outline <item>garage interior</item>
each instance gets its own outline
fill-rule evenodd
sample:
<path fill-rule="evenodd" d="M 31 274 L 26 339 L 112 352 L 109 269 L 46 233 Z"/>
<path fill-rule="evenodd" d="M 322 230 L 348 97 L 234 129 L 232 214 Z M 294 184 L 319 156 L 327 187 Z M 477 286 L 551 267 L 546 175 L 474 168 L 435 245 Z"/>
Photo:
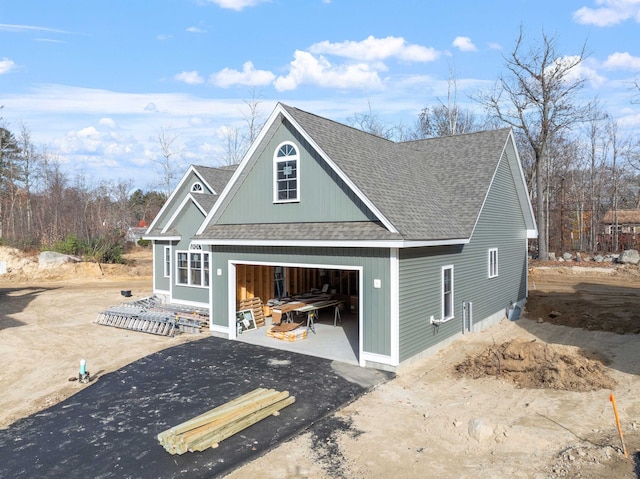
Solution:
<path fill-rule="evenodd" d="M 258 307 L 262 309 L 263 318 L 256 312 L 256 329 L 245 330 L 237 336 L 237 340 L 248 343 L 356 364 L 358 364 L 359 338 L 359 272 L 355 270 L 329 269 L 269 265 L 236 264 L 236 312 Z M 271 328 L 273 310 L 279 303 L 312 293 L 329 294 L 332 300 L 339 301 L 339 319 L 334 327 L 335 307 L 320 309 L 314 321 L 315 334 L 312 330 L 307 330 L 307 313 L 292 311 L 292 318 L 295 323 L 304 323 L 298 327 L 306 330 L 306 337 L 295 340 L 278 339 L 267 335 L 267 331 Z"/>

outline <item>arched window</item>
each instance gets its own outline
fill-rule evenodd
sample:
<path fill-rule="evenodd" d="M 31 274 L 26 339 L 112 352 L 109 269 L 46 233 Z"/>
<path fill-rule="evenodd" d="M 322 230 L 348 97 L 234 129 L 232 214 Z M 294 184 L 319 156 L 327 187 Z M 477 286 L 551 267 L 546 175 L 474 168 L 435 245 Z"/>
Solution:
<path fill-rule="evenodd" d="M 299 201 L 299 189 L 300 185 L 299 176 L 299 156 L 298 151 L 294 144 L 288 142 L 284 142 L 277 147 L 274 156 L 274 202 L 279 203 L 292 202 Z"/>
<path fill-rule="evenodd" d="M 197 182 L 196 182 L 192 185 L 191 190 L 191 192 L 203 192 L 203 188 L 201 183 Z"/>

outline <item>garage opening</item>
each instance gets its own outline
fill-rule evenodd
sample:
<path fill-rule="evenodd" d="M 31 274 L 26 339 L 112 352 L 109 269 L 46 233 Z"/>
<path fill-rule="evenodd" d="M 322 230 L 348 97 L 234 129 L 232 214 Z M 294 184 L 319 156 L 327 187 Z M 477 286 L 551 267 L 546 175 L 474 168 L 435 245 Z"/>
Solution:
<path fill-rule="evenodd" d="M 360 339 L 360 271 L 355 269 L 323 268 L 283 265 L 235 264 L 236 284 L 236 316 L 240 322 L 237 326 L 237 340 L 279 349 L 284 349 L 320 357 L 358 364 Z M 249 309 L 256 324 L 246 325 L 245 316 Z M 280 328 L 273 328 L 280 323 Z"/>

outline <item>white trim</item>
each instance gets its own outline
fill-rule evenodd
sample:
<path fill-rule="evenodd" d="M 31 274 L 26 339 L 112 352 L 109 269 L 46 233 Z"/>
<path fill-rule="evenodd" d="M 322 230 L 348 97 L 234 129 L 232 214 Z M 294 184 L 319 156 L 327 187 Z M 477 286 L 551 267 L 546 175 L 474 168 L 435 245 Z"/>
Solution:
<path fill-rule="evenodd" d="M 527 230 L 527 239 L 534 239 L 538 238 L 538 231 L 537 229 L 535 230 Z"/>
<path fill-rule="evenodd" d="M 356 195 L 368 209 L 370 209 L 389 231 L 393 233 L 399 233 L 393 225 L 382 213 L 351 180 L 330 158 L 298 123 L 293 118 L 286 110 L 281 103 L 277 103 L 269 118 L 265 123 L 258 136 L 252 144 L 232 176 L 230 180 L 222 191 L 218 200 L 197 231 L 196 236 L 202 234 L 209 225 L 211 220 L 226 201 L 227 197 L 261 143 L 264 139 L 268 131 L 278 118 L 280 114 L 287 119 L 301 135 L 305 139 Z"/>
<path fill-rule="evenodd" d="M 165 225 L 161 231 L 161 233 L 165 233 L 173 224 L 177 218 L 182 212 L 186 205 L 191 202 L 200 210 L 202 214 L 206 217 L 207 213 L 197 201 L 194 199 L 190 193 L 185 196 L 180 204 L 175 211 L 168 220 Z"/>
<path fill-rule="evenodd" d="M 368 362 L 372 363 L 376 363 L 384 365 L 394 366 L 395 368 L 399 364 L 390 356 L 383 355 L 379 354 L 366 352 L 362 352 L 360 356 L 360 367 L 366 367 Z"/>
<path fill-rule="evenodd" d="M 186 306 L 190 306 L 202 308 L 205 308 L 209 305 L 206 303 L 193 301 L 183 300 L 174 300 L 172 297 L 171 303 L 174 304 L 178 304 Z"/>
<path fill-rule="evenodd" d="M 329 241 L 325 240 L 273 240 L 263 239 L 251 240 L 229 239 L 217 239 L 194 239 L 192 243 L 197 243 L 215 246 L 299 246 L 322 247 L 364 247 L 397 248 L 426 247 L 435 246 L 462 245 L 469 244 L 470 238 L 445 240 L 421 241 L 389 240 L 369 240 L 361 241 L 333 240 Z"/>
<path fill-rule="evenodd" d="M 182 239 L 181 236 L 143 236 L 143 239 L 151 241 L 179 241 Z"/>
<path fill-rule="evenodd" d="M 488 249 L 488 279 L 494 278 L 499 276 L 499 262 L 498 247 Z M 492 261 L 493 252 L 495 255 L 495 261 Z"/>
<path fill-rule="evenodd" d="M 254 265 L 277 266 L 316 269 L 326 269 L 358 271 L 358 288 L 359 294 L 358 317 L 358 328 L 359 334 L 358 357 L 360 366 L 364 367 L 363 350 L 363 288 L 364 266 L 358 266 L 339 264 L 294 263 L 290 262 L 256 261 L 236 259 L 229 259 L 227 263 L 228 272 L 227 287 L 228 291 L 227 298 L 228 319 L 226 330 L 230 339 L 237 339 L 235 308 L 236 310 L 236 265 Z"/>
<path fill-rule="evenodd" d="M 301 178 L 300 169 L 301 164 L 300 157 L 300 147 L 291 141 L 287 140 L 282 142 L 274 149 L 272 161 L 272 165 L 273 169 L 272 174 L 273 203 L 277 204 L 300 203 L 301 187 L 300 182 Z M 295 161 L 296 165 L 296 175 L 295 179 L 296 183 L 296 195 L 295 199 L 291 199 L 281 200 L 278 198 L 279 188 L 277 175 L 279 163 L 287 162 L 288 161 Z M 296 152 L 296 154 L 289 157 L 278 157 L 277 155 L 279 151 L 284 145 L 290 145 Z"/>
<path fill-rule="evenodd" d="M 454 265 L 452 264 L 443 266 L 442 265 L 441 272 L 441 318 L 440 322 L 442 323 L 451 320 L 455 318 L 455 298 L 454 294 L 455 290 L 454 283 Z M 445 316 L 445 299 L 444 295 L 445 273 L 446 270 L 451 270 L 451 316 Z"/>
<path fill-rule="evenodd" d="M 390 297 L 390 318 L 391 322 L 390 326 L 391 352 L 391 364 L 396 366 L 399 362 L 400 351 L 399 340 L 399 293 L 400 289 L 399 280 L 399 250 L 393 247 L 390 251 L 390 285 L 389 289 Z"/>
<path fill-rule="evenodd" d="M 198 289 L 210 288 L 211 282 L 211 263 L 212 255 L 210 251 L 206 250 L 194 250 L 190 249 L 184 250 L 175 250 L 175 276 L 173 279 L 172 284 L 179 287 L 200 288 Z M 201 279 L 200 284 L 192 283 L 191 278 L 192 267 L 191 266 L 191 256 L 196 254 L 201 255 L 200 264 Z M 182 253 L 187 254 L 187 282 L 185 283 L 178 282 L 180 267 L 178 257 Z M 205 257 L 208 257 L 209 279 L 209 284 L 203 284 L 206 276 L 205 265 Z"/>
<path fill-rule="evenodd" d="M 202 183 L 198 182 L 200 181 L 196 181 L 194 182 L 193 182 L 190 188 L 190 193 L 204 193 L 204 189 Z"/>
<path fill-rule="evenodd" d="M 165 210 L 169 208 L 172 203 L 174 198 L 178 193 L 180 191 L 183 184 L 186 183 L 188 176 L 189 178 L 190 173 L 194 173 L 200 180 L 213 194 L 218 194 L 206 181 L 197 170 L 193 165 L 191 165 L 181 179 L 178 184 L 171 193 L 169 197 L 166 201 L 161 209 L 156 216 L 147 230 L 147 231 L 151 231 L 155 227 L 156 223 L 163 217 Z"/>
<path fill-rule="evenodd" d="M 163 278 L 171 278 L 171 274 L 172 268 L 173 263 L 171 255 L 172 245 L 163 245 L 163 257 L 162 261 L 163 269 Z M 168 273 L 167 270 L 167 251 L 169 252 L 168 265 Z"/>

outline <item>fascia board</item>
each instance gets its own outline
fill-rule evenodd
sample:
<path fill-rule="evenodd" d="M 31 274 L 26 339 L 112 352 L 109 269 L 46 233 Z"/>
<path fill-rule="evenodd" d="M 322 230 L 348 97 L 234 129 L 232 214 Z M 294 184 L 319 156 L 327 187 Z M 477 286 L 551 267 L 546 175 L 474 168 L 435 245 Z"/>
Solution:
<path fill-rule="evenodd" d="M 174 189 L 165 203 L 152 222 L 147 231 L 151 231 L 163 215 L 165 211 L 172 203 L 177 193 L 185 182 L 191 172 L 195 172 L 195 173 L 200 179 L 201 177 L 196 171 L 192 164 L 183 176 L 178 184 Z"/>
<path fill-rule="evenodd" d="M 274 246 L 297 247 L 361 247 L 384 248 L 403 248 L 426 247 L 458 245 L 468 244 L 471 241 L 467 238 L 442 240 L 420 241 L 390 240 L 364 240 L 352 241 L 294 240 L 240 240 L 200 239 L 194 238 L 192 241 L 193 244 L 216 246 Z"/>
<path fill-rule="evenodd" d="M 189 194 L 185 196 L 185 197 L 174 213 L 169 219 L 165 225 L 161 232 L 164 233 L 171 227 L 179 215 L 190 201 L 194 203 L 197 208 L 206 216 L 206 212 L 198 203 L 192 196 L 193 195 Z"/>
<path fill-rule="evenodd" d="M 144 236 L 142 237 L 144 240 L 155 241 L 179 241 L 183 238 L 180 236 Z"/>
<path fill-rule="evenodd" d="M 244 156 L 238 167 L 235 171 L 218 198 L 212 209 L 205 218 L 200 227 L 196 232 L 196 235 L 201 234 L 206 228 L 219 209 L 226 201 L 227 197 L 238 179 L 239 178 L 258 147 L 261 143 L 272 125 L 276 120 L 279 114 L 284 113 L 284 108 L 278 103 L 265 123 L 260 132 Z"/>

